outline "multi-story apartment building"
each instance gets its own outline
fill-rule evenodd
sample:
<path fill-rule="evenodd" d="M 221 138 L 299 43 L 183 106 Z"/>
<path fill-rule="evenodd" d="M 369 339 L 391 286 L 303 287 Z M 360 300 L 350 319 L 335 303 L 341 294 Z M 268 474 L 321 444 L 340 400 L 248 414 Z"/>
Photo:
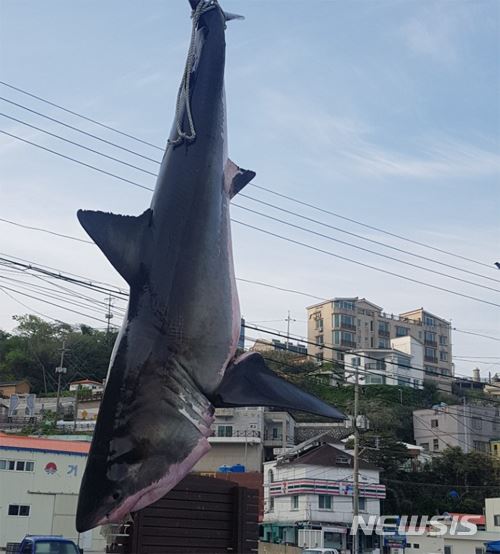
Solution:
<path fill-rule="evenodd" d="M 365 349 L 349 351 L 345 355 L 345 380 L 349 383 L 355 383 L 355 369 L 358 368 L 358 380 L 361 385 L 382 384 L 423 389 L 423 356 L 424 348 L 421 342 L 410 336 L 391 339 L 389 349 Z"/>
<path fill-rule="evenodd" d="M 344 449 L 344 445 L 327 443 L 318 445 L 312 444 L 302 450 L 296 450 L 275 461 L 264 464 L 264 504 L 263 535 L 265 541 L 285 543 L 312 548 L 316 547 L 335 548 L 344 553 L 350 545 L 350 529 L 353 522 L 353 468 L 354 460 L 352 454 Z M 385 498 L 385 486 L 379 483 L 380 469 L 364 461 L 360 461 L 360 514 L 380 515 L 380 500 Z M 374 545 L 370 536 L 362 536 L 363 552 L 371 552 Z"/>
<path fill-rule="evenodd" d="M 309 355 L 321 360 L 330 361 L 343 361 L 345 352 L 350 350 L 389 349 L 391 339 L 407 336 L 414 338 L 424 344 L 424 378 L 444 383 L 449 387 L 453 372 L 451 342 L 451 326 L 449 322 L 421 308 L 396 315 L 384 313 L 382 308 L 363 298 L 353 298 L 336 298 L 307 307 L 308 317 L 308 340 L 315 344 L 308 347 Z"/>
<path fill-rule="evenodd" d="M 438 405 L 434 408 L 413 411 L 414 435 L 416 444 L 429 451 L 439 453 L 449 447 L 460 447 L 465 453 L 476 450 L 488 453 L 490 450 L 490 441 L 498 437 L 500 433 L 500 411 L 497 407 L 489 406 L 454 405 Z"/>

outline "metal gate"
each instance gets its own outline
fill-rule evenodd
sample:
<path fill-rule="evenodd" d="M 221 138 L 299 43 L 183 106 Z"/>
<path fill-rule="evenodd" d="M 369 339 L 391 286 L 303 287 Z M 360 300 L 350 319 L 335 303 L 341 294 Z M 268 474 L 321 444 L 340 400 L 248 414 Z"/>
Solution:
<path fill-rule="evenodd" d="M 154 504 L 134 514 L 133 523 L 123 532 L 115 538 L 115 542 L 108 548 L 108 552 L 128 554 L 249 554 L 257 552 L 258 544 L 258 491 L 242 487 L 233 482 L 214 478 L 190 475 L 165 496 Z"/>

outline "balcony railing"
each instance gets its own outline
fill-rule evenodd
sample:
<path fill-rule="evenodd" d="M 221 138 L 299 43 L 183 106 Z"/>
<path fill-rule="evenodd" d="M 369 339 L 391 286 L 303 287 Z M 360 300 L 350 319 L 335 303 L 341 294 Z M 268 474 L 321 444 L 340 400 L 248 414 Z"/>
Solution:
<path fill-rule="evenodd" d="M 341 346 L 343 346 L 351 348 L 356 348 L 356 342 L 347 340 L 345 339 L 341 339 Z"/>
<path fill-rule="evenodd" d="M 424 356 L 424 361 L 426 362 L 433 363 L 437 364 L 438 362 L 438 361 L 437 357 L 428 356 Z"/>
<path fill-rule="evenodd" d="M 382 371 L 386 370 L 386 366 L 385 362 L 367 362 L 369 363 L 365 363 L 365 369 L 370 370 L 378 370 Z"/>
<path fill-rule="evenodd" d="M 249 437 L 258 438 L 262 437 L 260 431 L 252 430 L 237 430 L 235 431 L 233 430 L 232 434 L 228 435 L 218 435 L 216 430 L 212 430 L 211 434 L 210 436 L 222 438 L 241 437 Z"/>
<path fill-rule="evenodd" d="M 424 339 L 424 345 L 432 347 L 437 348 L 437 341 L 428 339 Z"/>
<path fill-rule="evenodd" d="M 386 330 L 380 329 L 378 331 L 378 335 L 382 337 L 389 338 L 390 336 L 390 332 Z"/>

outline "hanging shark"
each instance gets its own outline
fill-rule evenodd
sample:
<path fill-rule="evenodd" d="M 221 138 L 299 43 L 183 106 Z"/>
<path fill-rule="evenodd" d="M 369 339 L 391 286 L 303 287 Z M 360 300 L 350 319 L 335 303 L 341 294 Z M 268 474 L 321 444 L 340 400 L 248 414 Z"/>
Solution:
<path fill-rule="evenodd" d="M 191 0 L 193 31 L 186 66 L 179 91 L 174 122 L 164 155 L 150 207 L 138 217 L 79 210 L 78 218 L 86 231 L 129 285 L 130 295 L 127 311 L 111 357 L 106 385 L 80 490 L 75 527 L 80 533 L 103 524 L 122 521 L 129 513 L 142 509 L 162 497 L 181 480 L 210 448 L 209 441 L 215 406 L 267 406 L 306 411 L 337 419 L 345 418 L 338 410 L 275 375 L 258 352 L 236 356 L 241 320 L 233 266 L 229 209 L 230 201 L 256 174 L 252 171 L 242 169 L 228 158 L 224 82 L 226 21 L 238 17 L 223 12 L 216 0 Z"/>

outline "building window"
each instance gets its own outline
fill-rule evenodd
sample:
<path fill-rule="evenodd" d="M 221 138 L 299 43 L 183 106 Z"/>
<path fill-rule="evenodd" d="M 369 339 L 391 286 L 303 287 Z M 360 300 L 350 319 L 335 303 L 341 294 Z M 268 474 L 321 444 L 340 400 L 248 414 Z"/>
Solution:
<path fill-rule="evenodd" d="M 444 547 L 444 554 L 453 554 L 453 550 L 452 546 L 446 545 Z"/>
<path fill-rule="evenodd" d="M 420 549 L 420 547 L 419 543 L 414 543 L 413 545 L 413 549 Z"/>
<path fill-rule="evenodd" d="M 359 500 L 359 510 L 362 511 L 366 511 L 366 498 L 361 497 L 357 500 Z"/>
<path fill-rule="evenodd" d="M 337 309 L 342 309 L 352 311 L 356 310 L 355 309 L 355 303 L 351 301 L 339 300 L 338 300 L 334 302 L 334 307 Z"/>
<path fill-rule="evenodd" d="M 424 333 L 424 340 L 426 344 L 437 344 L 436 341 L 436 332 L 426 331 Z"/>
<path fill-rule="evenodd" d="M 338 327 L 354 330 L 356 329 L 356 322 L 355 317 L 351 315 L 339 314 L 334 314 L 333 321 L 333 326 L 336 328 L 340 328 Z"/>
<path fill-rule="evenodd" d="M 319 318 L 315 320 L 315 329 L 322 332 L 323 330 L 323 319 L 321 318 Z"/>
<path fill-rule="evenodd" d="M 435 322 L 434 318 L 431 317 L 427 315 L 424 315 L 424 324 L 430 326 L 436 326 L 436 322 Z"/>
<path fill-rule="evenodd" d="M 332 508 L 332 497 L 327 495 L 318 495 L 319 509 L 327 510 L 331 510 Z"/>
<path fill-rule="evenodd" d="M 439 421 L 436 419 L 432 419 L 431 422 L 431 427 L 433 428 L 437 428 L 439 425 Z"/>
<path fill-rule="evenodd" d="M 315 356 L 316 360 L 320 362 L 324 361 L 323 360 L 323 352 L 318 352 Z"/>
<path fill-rule="evenodd" d="M 448 353 L 444 351 L 440 351 L 440 361 L 448 361 Z"/>
<path fill-rule="evenodd" d="M 28 505 L 16 505 L 10 504 L 8 507 L 8 515 L 11 516 L 17 516 L 28 517 L 30 514 L 30 506 Z"/>
<path fill-rule="evenodd" d="M 273 483 L 274 481 L 274 474 L 272 470 L 270 469 L 268 472 L 268 481 L 269 483 Z"/>
<path fill-rule="evenodd" d="M 353 357 L 352 360 L 352 366 L 355 367 L 360 367 L 361 363 L 361 361 L 360 357 Z"/>
<path fill-rule="evenodd" d="M 378 385 L 385 384 L 386 382 L 386 377 L 382 375 L 367 375 L 366 378 L 366 384 L 369 385 Z"/>
<path fill-rule="evenodd" d="M 316 338 L 316 345 L 318 346 L 322 346 L 324 344 L 324 340 L 323 335 L 317 335 Z"/>
<path fill-rule="evenodd" d="M 14 460 L 8 460 L 2 459 L 4 460 L 0 460 L 0 470 L 15 471 L 33 472 L 34 468 L 34 461 Z"/>
<path fill-rule="evenodd" d="M 299 508 L 299 496 L 297 495 L 295 495 L 291 497 L 291 509 L 294 510 L 298 510 Z"/>
<path fill-rule="evenodd" d="M 228 425 L 219 425 L 217 429 L 217 436 L 220 437 L 232 437 L 233 435 L 233 427 Z"/>
<path fill-rule="evenodd" d="M 380 338 L 378 340 L 378 348 L 382 349 L 386 349 L 390 348 L 390 344 L 388 339 Z"/>
<path fill-rule="evenodd" d="M 401 326 L 396 326 L 396 337 L 401 337 L 410 335 L 409 334 L 409 328 Z"/>
<path fill-rule="evenodd" d="M 433 450 L 435 451 L 439 450 L 439 439 L 433 439 Z"/>
<path fill-rule="evenodd" d="M 421 443 L 420 446 L 424 449 L 422 450 L 429 451 L 429 443 Z"/>
<path fill-rule="evenodd" d="M 378 327 L 379 333 L 384 334 L 389 334 L 390 330 L 389 325 L 387 322 L 379 322 Z"/>
<path fill-rule="evenodd" d="M 400 369 L 401 368 L 406 369 L 410 369 L 410 358 L 406 356 L 398 355 L 397 356 L 397 363 Z"/>
<path fill-rule="evenodd" d="M 476 547 L 475 550 L 475 554 L 484 554 L 485 552 L 485 550 L 484 549 L 480 547 Z"/>
<path fill-rule="evenodd" d="M 494 526 L 496 527 L 500 527 L 500 514 L 496 514 L 495 516 L 494 514 Z"/>
<path fill-rule="evenodd" d="M 477 417 L 473 417 L 472 420 L 472 428 L 478 430 L 482 429 L 482 422 L 481 418 Z"/>
<path fill-rule="evenodd" d="M 440 335 L 439 338 L 439 344 L 442 346 L 447 346 L 447 337 L 442 335 Z"/>
<path fill-rule="evenodd" d="M 270 512 L 274 511 L 274 497 L 270 497 L 269 502 L 269 512 Z"/>

